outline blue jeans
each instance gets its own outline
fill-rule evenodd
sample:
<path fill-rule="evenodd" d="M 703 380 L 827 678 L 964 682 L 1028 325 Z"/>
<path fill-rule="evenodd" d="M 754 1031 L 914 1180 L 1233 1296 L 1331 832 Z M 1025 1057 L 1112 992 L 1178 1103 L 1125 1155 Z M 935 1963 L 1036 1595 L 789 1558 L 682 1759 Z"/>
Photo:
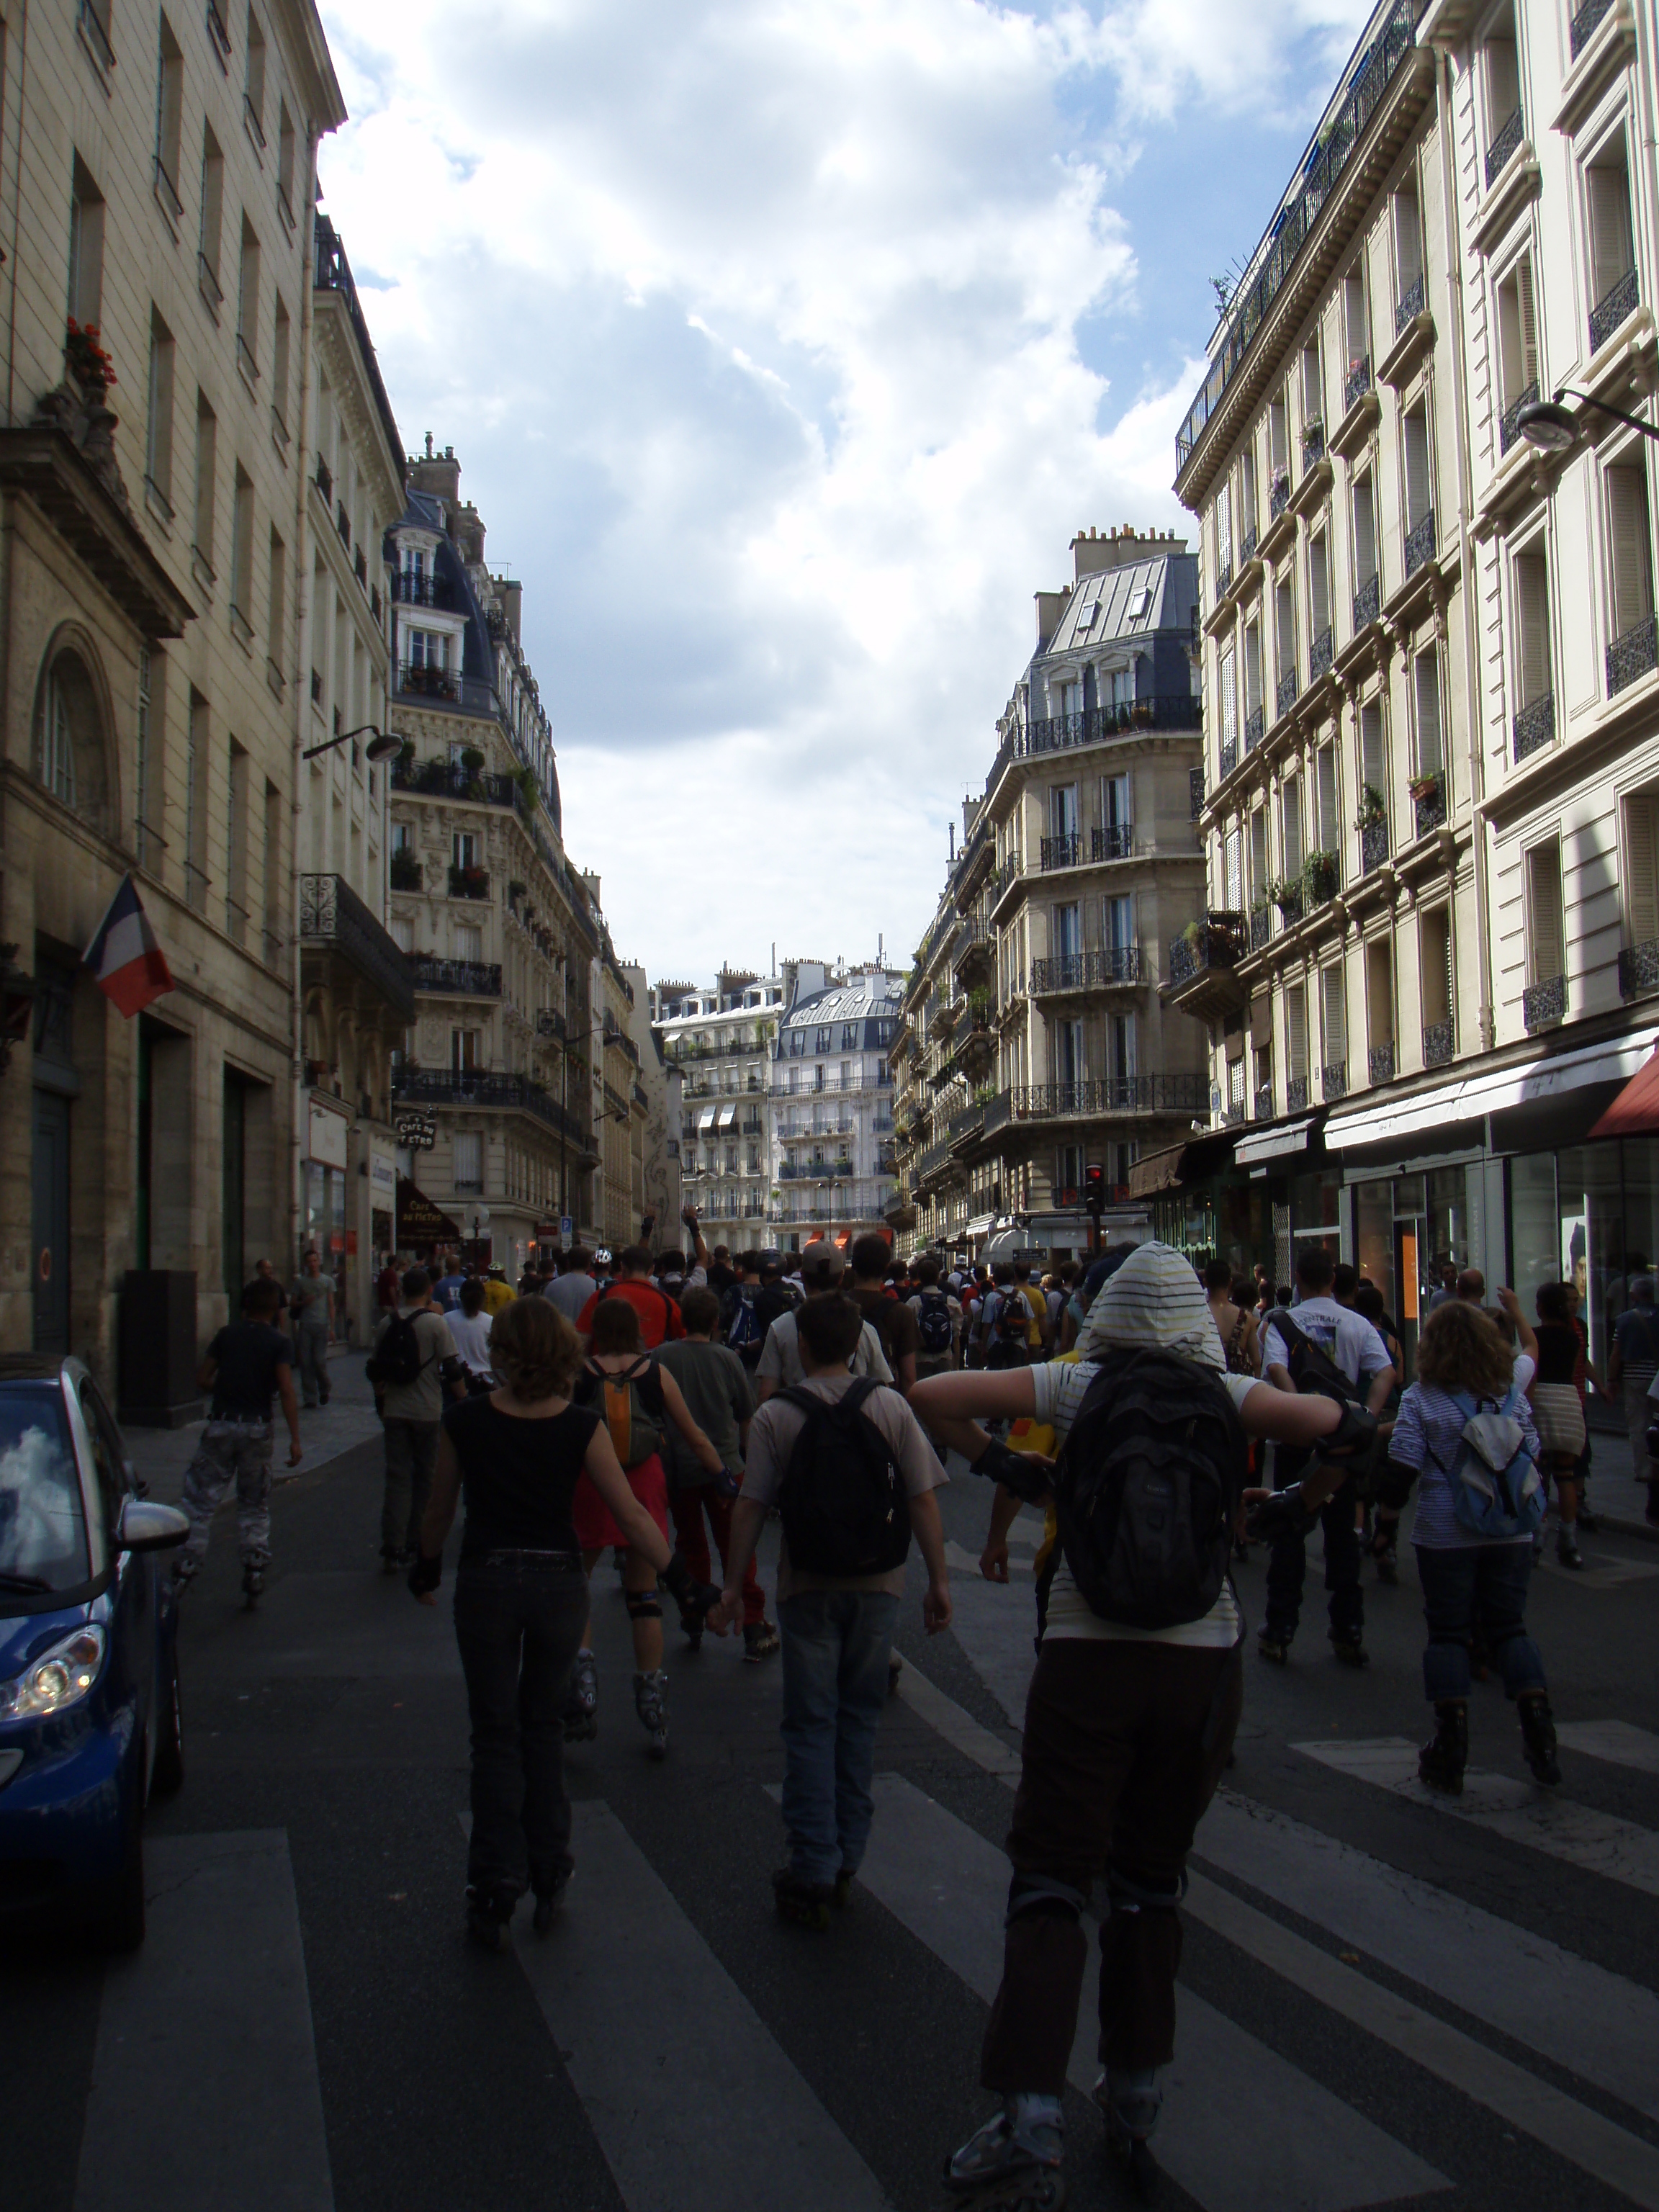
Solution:
<path fill-rule="evenodd" d="M 839 1590 L 801 1592 L 779 1602 L 778 1615 L 782 1644 L 783 1719 L 786 1764 L 781 1804 L 793 1871 L 802 1881 L 828 1885 L 842 1869 L 855 1873 L 865 1852 L 874 1809 L 871 1791 L 877 1726 L 887 1692 L 890 1648 L 899 1600 L 885 1593 Z"/>
<path fill-rule="evenodd" d="M 1470 1645 L 1476 1622 L 1501 1668 L 1506 1692 L 1510 1698 L 1547 1688 L 1541 1654 L 1524 1626 L 1524 1605 L 1534 1560 L 1530 1541 L 1453 1547 L 1415 1547 L 1430 1638 L 1424 1656 L 1425 1692 L 1431 1703 L 1468 1699 L 1471 1683 Z"/>

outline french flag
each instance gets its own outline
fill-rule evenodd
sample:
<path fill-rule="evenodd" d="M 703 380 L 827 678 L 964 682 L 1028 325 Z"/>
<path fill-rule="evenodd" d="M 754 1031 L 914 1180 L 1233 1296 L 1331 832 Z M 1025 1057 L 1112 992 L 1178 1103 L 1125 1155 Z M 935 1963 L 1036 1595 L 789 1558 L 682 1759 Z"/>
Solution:
<path fill-rule="evenodd" d="M 130 1018 L 154 1000 L 175 988 L 167 963 L 130 874 L 124 877 L 83 958 L 96 981 L 125 1017 Z"/>

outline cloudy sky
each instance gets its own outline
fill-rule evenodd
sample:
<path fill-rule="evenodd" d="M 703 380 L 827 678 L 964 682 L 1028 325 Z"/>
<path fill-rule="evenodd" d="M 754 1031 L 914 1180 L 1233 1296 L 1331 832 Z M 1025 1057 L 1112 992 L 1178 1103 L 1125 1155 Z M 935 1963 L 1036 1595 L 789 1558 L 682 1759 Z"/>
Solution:
<path fill-rule="evenodd" d="M 1024 9 L 949 0 L 508 0 L 480 12 L 422 0 L 359 0 L 323 12 L 352 120 L 321 155 L 325 207 L 345 238 L 405 442 L 453 444 L 489 530 L 487 557 L 524 581 L 526 642 L 556 732 L 568 849 L 599 872 L 617 950 L 657 975 L 708 975 L 721 960 L 762 966 L 771 955 L 908 960 L 932 910 L 963 791 L 983 783 L 996 719 L 1033 645 L 1032 592 L 1062 581 L 1079 526 L 1183 525 L 1170 489 L 1174 431 L 1194 390 L 1214 309 L 1208 278 L 1249 255 L 1367 11 L 1354 0 L 1108 0 Z"/>

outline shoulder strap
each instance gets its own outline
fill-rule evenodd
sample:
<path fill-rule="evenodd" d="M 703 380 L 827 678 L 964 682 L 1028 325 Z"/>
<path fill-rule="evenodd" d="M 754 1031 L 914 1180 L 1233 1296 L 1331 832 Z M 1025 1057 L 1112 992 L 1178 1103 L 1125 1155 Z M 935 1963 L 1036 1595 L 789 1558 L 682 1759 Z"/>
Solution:
<path fill-rule="evenodd" d="M 1307 1347 L 1310 1341 L 1298 1325 L 1291 1316 L 1289 1309 L 1277 1308 L 1269 1317 L 1266 1328 L 1278 1329 L 1287 1348 L 1292 1350 L 1299 1346 Z"/>
<path fill-rule="evenodd" d="M 863 1410 L 866 1401 L 881 1385 L 873 1377 L 861 1376 L 854 1379 L 850 1389 L 837 1403 L 855 1413 Z"/>

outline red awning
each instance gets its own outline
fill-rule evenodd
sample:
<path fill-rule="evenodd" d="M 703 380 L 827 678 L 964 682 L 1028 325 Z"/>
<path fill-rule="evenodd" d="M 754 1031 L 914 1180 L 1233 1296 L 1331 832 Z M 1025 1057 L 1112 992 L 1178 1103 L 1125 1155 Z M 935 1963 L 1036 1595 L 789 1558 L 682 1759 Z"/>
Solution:
<path fill-rule="evenodd" d="M 1626 1083 L 1588 1133 L 1589 1139 L 1659 1133 L 1659 1048 Z"/>

